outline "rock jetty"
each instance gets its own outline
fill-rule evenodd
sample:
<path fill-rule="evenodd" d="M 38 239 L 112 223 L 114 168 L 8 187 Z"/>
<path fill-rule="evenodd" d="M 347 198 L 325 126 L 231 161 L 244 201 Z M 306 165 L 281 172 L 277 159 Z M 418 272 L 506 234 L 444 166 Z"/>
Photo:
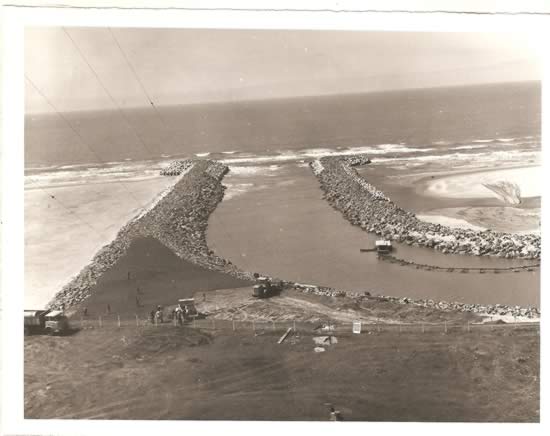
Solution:
<path fill-rule="evenodd" d="M 529 307 L 511 306 L 499 304 L 492 305 L 472 304 L 455 302 L 437 301 L 430 299 L 417 299 L 393 297 L 380 295 L 376 297 L 379 300 L 402 304 L 408 304 L 425 308 L 431 308 L 446 311 L 452 311 L 469 312 L 487 316 L 510 316 L 527 318 L 532 319 L 540 318 L 540 310 L 535 307 Z"/>
<path fill-rule="evenodd" d="M 383 302 L 390 302 L 396 304 L 410 305 L 420 307 L 452 312 L 467 312 L 474 313 L 485 316 L 511 316 L 532 319 L 540 318 L 540 310 L 535 307 L 527 307 L 513 306 L 498 304 L 492 305 L 472 304 L 456 302 L 437 301 L 430 299 L 414 299 L 406 297 L 397 297 L 381 295 L 373 295 L 368 291 L 362 292 L 338 290 L 332 288 L 312 285 L 286 282 L 287 286 L 303 293 L 329 297 L 345 297 L 357 299 L 368 299 Z M 373 290 L 372 293 L 377 294 Z"/>
<path fill-rule="evenodd" d="M 396 241 L 410 245 L 428 247 L 447 253 L 502 257 L 510 259 L 541 259 L 541 236 L 527 234 L 519 235 L 488 230 L 482 232 L 466 229 L 452 228 L 419 220 L 414 214 L 399 207 L 381 191 L 359 175 L 354 167 L 370 162 L 365 156 L 328 156 L 310 163 L 310 167 L 320 182 L 325 198 L 334 208 L 338 210 L 353 224 L 359 226 L 366 231 L 378 234 L 385 239 Z"/>
<path fill-rule="evenodd" d="M 227 166 L 212 160 L 175 161 L 165 175 L 182 175 L 181 179 L 149 209 L 142 212 L 124 226 L 113 241 L 99 250 L 91 261 L 54 296 L 47 307 L 70 307 L 80 303 L 90 296 L 94 286 L 102 275 L 124 255 L 134 239 L 142 237 L 153 237 L 157 239 L 180 257 L 205 268 L 225 273 L 241 279 L 253 281 L 255 274 L 241 270 L 229 261 L 216 255 L 207 245 L 206 234 L 209 217 L 223 197 L 225 188 L 221 183 L 224 176 L 229 170 Z M 486 306 L 382 296 L 371 296 L 370 292 L 347 291 L 271 278 L 273 282 L 280 281 L 284 289 L 294 289 L 300 292 L 330 297 L 370 298 L 402 304 L 409 304 L 451 311 L 467 311 L 483 314 L 506 314 L 536 318 L 541 314 L 536 308 L 511 307 L 502 305 Z M 325 173 L 325 163 L 315 161 L 311 166 L 320 173 Z M 361 165 L 370 162 L 366 157 L 350 158 L 350 161 Z M 356 180 L 362 189 L 376 189 L 365 181 Z M 383 195 L 377 195 L 377 201 L 386 201 Z"/>
<path fill-rule="evenodd" d="M 193 165 L 194 161 L 192 158 L 188 160 L 179 160 L 171 162 L 168 166 L 160 170 L 160 175 L 165 176 L 176 176 L 180 175 L 189 168 Z"/>
<path fill-rule="evenodd" d="M 223 197 L 225 187 L 221 184 L 221 180 L 228 170 L 228 167 L 218 162 L 209 160 L 193 160 L 191 161 L 178 161 L 171 165 L 167 175 L 186 174 L 151 209 L 142 212 L 122 228 L 113 241 L 99 250 L 88 265 L 56 294 L 48 306 L 57 307 L 63 305 L 68 308 L 85 300 L 91 293 L 93 288 L 103 273 L 113 266 L 125 253 L 134 239 L 149 236 L 157 239 L 180 257 L 205 268 L 226 273 L 245 280 L 253 280 L 252 274 L 240 270 L 230 262 L 218 256 L 207 246 L 206 233 L 209 217 Z"/>

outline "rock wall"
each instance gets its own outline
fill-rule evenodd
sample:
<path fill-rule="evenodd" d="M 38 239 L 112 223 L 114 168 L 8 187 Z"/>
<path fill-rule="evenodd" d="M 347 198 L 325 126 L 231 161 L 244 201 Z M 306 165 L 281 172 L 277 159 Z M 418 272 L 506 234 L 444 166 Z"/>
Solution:
<path fill-rule="evenodd" d="M 341 212 L 352 224 L 360 226 L 364 230 L 377 234 L 386 239 L 398 241 L 410 245 L 430 247 L 445 253 L 493 256 L 508 258 L 541 259 L 541 241 L 538 235 L 519 235 L 490 231 L 477 232 L 472 230 L 452 228 L 419 220 L 414 214 L 399 207 L 394 203 L 381 191 L 361 177 L 353 167 L 364 164 L 368 159 L 353 156 L 349 157 L 329 156 L 310 163 L 312 170 L 320 182 L 325 198 L 333 207 Z"/>
<path fill-rule="evenodd" d="M 227 166 L 215 161 L 205 160 L 194 160 L 190 161 L 177 161 L 167 175 L 177 175 L 186 172 L 173 188 L 148 210 L 141 213 L 123 227 L 112 242 L 104 246 L 80 272 L 56 294 L 48 306 L 59 307 L 63 305 L 68 308 L 81 302 L 87 298 L 102 274 L 114 265 L 120 257 L 124 255 L 135 238 L 150 236 L 156 238 L 180 257 L 208 269 L 222 272 L 244 280 L 254 280 L 253 273 L 242 271 L 230 262 L 218 256 L 208 248 L 206 241 L 206 233 L 209 217 L 223 197 L 225 187 L 220 183 L 228 170 Z M 499 305 L 491 306 L 472 305 L 457 303 L 436 302 L 432 300 L 415 300 L 408 298 L 373 296 L 368 292 L 345 291 L 336 289 L 281 280 L 284 288 L 322 296 L 358 298 L 370 298 L 397 303 L 436 308 L 442 310 L 453 310 L 493 314 L 512 314 L 516 316 L 538 317 L 540 313 L 537 308 L 524 308 Z M 348 168 L 344 169 L 341 162 L 330 161 L 328 165 L 324 162 L 313 163 L 319 178 L 326 173 L 331 174 L 335 167 L 340 177 L 334 189 L 337 193 L 351 186 L 363 192 L 368 191 L 371 198 L 378 202 L 391 203 L 390 200 Z M 366 164 L 367 159 L 353 157 L 348 163 Z M 353 210 L 353 202 L 349 199 L 344 210 Z M 270 278 L 275 282 L 278 278 Z"/>
<path fill-rule="evenodd" d="M 292 284 L 287 285 L 302 293 L 328 297 L 345 297 L 357 299 L 368 299 L 383 302 L 389 302 L 393 303 L 440 310 L 445 311 L 464 312 L 475 313 L 484 316 L 511 316 L 532 319 L 540 318 L 540 310 L 535 307 L 529 307 L 511 306 L 499 304 L 491 305 L 473 304 L 454 302 L 438 301 L 430 299 L 414 299 L 407 297 L 401 297 L 378 295 L 373 295 L 369 292 L 346 291 L 312 285 L 300 284 L 296 283 Z"/>
<path fill-rule="evenodd" d="M 90 262 L 55 295 L 48 305 L 50 307 L 59 307 L 63 305 L 67 308 L 79 303 L 87 298 L 102 274 L 114 265 L 120 257 L 124 255 L 134 238 L 149 236 L 156 238 L 180 257 L 208 269 L 224 272 L 238 278 L 252 281 L 253 275 L 240 270 L 230 262 L 214 254 L 207 246 L 206 233 L 209 217 L 223 197 L 224 191 L 221 181 L 229 167 L 215 161 L 205 160 L 194 160 L 192 161 L 177 161 L 166 175 L 181 174 L 184 170 L 188 172 L 149 210 L 141 213 L 122 228 L 113 241 L 99 250 Z"/>

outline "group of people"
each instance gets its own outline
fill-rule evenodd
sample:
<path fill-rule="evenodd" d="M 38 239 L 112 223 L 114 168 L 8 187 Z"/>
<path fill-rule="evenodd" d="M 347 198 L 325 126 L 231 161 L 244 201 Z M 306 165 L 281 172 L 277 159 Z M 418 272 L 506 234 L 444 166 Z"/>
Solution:
<path fill-rule="evenodd" d="M 177 320 L 178 325 L 183 325 L 184 321 L 187 319 L 190 314 L 188 309 L 187 306 L 182 307 L 178 305 L 173 311 L 172 316 L 173 314 L 173 319 Z"/>
<path fill-rule="evenodd" d="M 184 321 L 187 319 L 190 314 L 190 312 L 187 306 L 182 307 L 178 305 L 172 311 L 172 319 L 177 321 L 178 325 L 183 325 Z M 155 310 L 151 310 L 149 318 L 152 324 L 159 324 L 164 322 L 164 313 L 162 308 L 159 304 Z"/>
<path fill-rule="evenodd" d="M 164 321 L 164 316 L 163 311 L 161 306 L 159 305 L 156 310 L 151 310 L 150 315 L 150 321 L 152 324 L 156 324 L 163 323 Z"/>

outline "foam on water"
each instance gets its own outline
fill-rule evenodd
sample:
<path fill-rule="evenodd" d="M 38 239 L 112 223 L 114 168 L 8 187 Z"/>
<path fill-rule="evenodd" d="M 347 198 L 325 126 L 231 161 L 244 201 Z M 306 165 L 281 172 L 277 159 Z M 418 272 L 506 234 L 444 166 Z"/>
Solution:
<path fill-rule="evenodd" d="M 437 141 L 426 147 L 413 146 L 402 143 L 388 143 L 372 145 L 317 147 L 294 150 L 268 151 L 256 154 L 234 150 L 223 151 L 219 155 L 222 162 L 230 166 L 234 174 L 248 176 L 266 171 L 266 165 L 275 165 L 268 172 L 275 171 L 280 164 L 295 163 L 305 166 L 310 161 L 325 156 L 344 156 L 356 154 L 365 154 L 375 157 L 375 163 L 393 162 L 412 167 L 428 162 L 444 161 L 451 159 L 462 162 L 478 159 L 483 162 L 488 162 L 493 159 L 502 159 L 507 162 L 519 162 L 523 159 L 531 163 L 540 161 L 540 141 L 537 137 L 531 136 L 520 138 L 476 139 L 469 142 L 451 144 L 445 141 Z M 57 166 L 37 166 L 26 169 L 25 184 L 26 188 L 66 185 L 76 185 L 84 183 L 94 183 L 143 180 L 158 177 L 158 171 L 171 163 L 174 155 L 163 154 L 162 159 L 141 161 L 124 160 L 105 163 L 77 164 Z M 193 155 L 199 157 L 211 156 L 211 152 L 202 152 Z M 466 151 L 480 149 L 480 153 L 460 153 L 461 149 Z M 501 144 L 498 150 L 490 149 L 496 143 Z M 520 148 L 509 150 L 502 150 L 502 146 Z"/>
<path fill-rule="evenodd" d="M 272 162 L 279 163 L 316 159 L 325 156 L 345 156 L 357 154 L 383 155 L 387 154 L 406 153 L 426 153 L 437 150 L 434 148 L 425 148 L 409 147 L 399 144 L 380 144 L 372 146 L 355 146 L 344 148 L 337 147 L 331 148 L 312 148 L 293 151 L 282 151 L 276 154 L 252 155 L 240 156 L 222 159 L 222 162 L 229 165 L 250 163 L 263 164 Z"/>
<path fill-rule="evenodd" d="M 266 174 L 275 175 L 274 172 L 278 171 L 281 167 L 277 165 L 263 166 L 232 166 L 231 164 L 230 169 L 231 175 L 244 176 L 253 176 L 262 173 Z"/>
<path fill-rule="evenodd" d="M 475 149 L 486 148 L 486 145 L 461 145 L 463 146 L 459 146 L 452 148 L 455 150 L 460 150 Z"/>

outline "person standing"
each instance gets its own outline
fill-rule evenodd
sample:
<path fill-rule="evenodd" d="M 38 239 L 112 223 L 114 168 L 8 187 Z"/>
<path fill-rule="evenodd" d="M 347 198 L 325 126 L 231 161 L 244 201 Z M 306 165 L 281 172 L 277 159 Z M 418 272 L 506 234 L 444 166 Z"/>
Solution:
<path fill-rule="evenodd" d="M 180 306 L 178 305 L 175 310 L 175 317 L 176 315 L 178 325 L 180 325 L 180 327 L 183 323 L 182 314 L 182 310 Z"/>
<path fill-rule="evenodd" d="M 163 314 L 161 306 L 159 305 L 158 307 L 157 305 L 156 318 L 157 323 L 163 323 Z"/>

